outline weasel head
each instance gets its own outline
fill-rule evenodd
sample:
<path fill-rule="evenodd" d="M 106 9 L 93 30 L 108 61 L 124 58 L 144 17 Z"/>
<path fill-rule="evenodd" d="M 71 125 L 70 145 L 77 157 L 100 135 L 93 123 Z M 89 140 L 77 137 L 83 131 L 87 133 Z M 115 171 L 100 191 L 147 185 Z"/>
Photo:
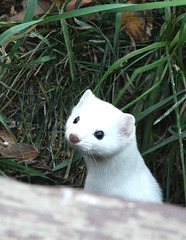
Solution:
<path fill-rule="evenodd" d="M 66 129 L 65 136 L 70 145 L 75 149 L 85 154 L 89 154 L 90 156 L 101 157 L 106 158 L 117 154 L 122 151 L 132 143 L 135 139 L 135 120 L 133 116 L 129 114 L 121 112 L 121 111 L 109 103 L 108 103 L 97 98 L 91 91 L 92 90 L 87 90 L 83 95 L 80 100 L 78 104 L 74 107 L 70 116 L 67 121 L 66 125 Z"/>

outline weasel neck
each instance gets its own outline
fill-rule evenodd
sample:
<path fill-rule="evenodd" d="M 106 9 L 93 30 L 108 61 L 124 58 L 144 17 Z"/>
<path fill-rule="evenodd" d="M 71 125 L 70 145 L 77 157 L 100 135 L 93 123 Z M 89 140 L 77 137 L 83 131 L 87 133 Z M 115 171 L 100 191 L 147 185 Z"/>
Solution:
<path fill-rule="evenodd" d="M 126 176 L 128 177 L 132 169 L 134 173 L 135 169 L 139 169 L 140 165 L 144 165 L 144 163 L 140 154 L 137 148 L 136 142 L 132 142 L 131 144 L 126 147 L 121 151 L 117 154 L 113 156 L 108 156 L 105 158 L 94 158 L 89 156 L 85 156 L 88 172 L 88 176 L 93 176 L 97 175 L 97 177 L 104 176 L 104 175 L 111 176 L 117 174 L 118 177 L 121 173 L 122 177 Z"/>
<path fill-rule="evenodd" d="M 96 192 L 104 194 L 111 195 L 120 196 L 130 200 L 136 200 L 154 202 L 162 202 L 161 191 L 156 181 L 153 177 L 149 170 L 146 166 L 143 159 L 140 154 L 137 148 L 136 142 L 132 143 L 125 148 L 117 154 L 104 159 L 95 159 L 92 157 L 86 157 L 85 159 L 87 164 L 88 172 L 87 177 L 85 183 L 85 190 L 87 191 Z"/>

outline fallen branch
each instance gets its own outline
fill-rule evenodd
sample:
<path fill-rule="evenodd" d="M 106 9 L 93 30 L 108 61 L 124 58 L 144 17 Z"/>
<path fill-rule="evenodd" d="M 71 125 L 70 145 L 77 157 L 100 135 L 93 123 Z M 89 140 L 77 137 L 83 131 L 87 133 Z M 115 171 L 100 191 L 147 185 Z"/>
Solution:
<path fill-rule="evenodd" d="M 1 177 L 0 180 L 0 235 L 2 240 L 21 240 L 25 239 L 44 240 L 72 240 L 81 239 L 92 240 L 99 239 L 116 240 L 133 239 L 137 240 L 162 239 L 180 239 L 186 239 L 186 230 L 185 226 L 186 218 L 186 210 L 182 208 L 168 205 L 165 204 L 161 205 L 142 203 L 128 202 L 121 199 L 95 195 L 67 188 L 60 188 L 36 186 L 21 183 Z"/>

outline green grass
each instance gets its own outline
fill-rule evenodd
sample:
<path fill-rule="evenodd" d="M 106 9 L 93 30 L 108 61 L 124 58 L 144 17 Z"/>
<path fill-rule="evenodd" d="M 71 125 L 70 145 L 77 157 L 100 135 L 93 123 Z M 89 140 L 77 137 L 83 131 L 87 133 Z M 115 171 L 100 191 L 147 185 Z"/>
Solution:
<path fill-rule="evenodd" d="M 18 142 L 25 142 L 34 144 L 41 151 L 40 158 L 41 162 L 47 160 L 50 168 L 64 178 L 64 182 L 70 175 L 74 180 L 84 172 L 81 168 L 82 164 L 80 156 L 76 154 L 67 154 L 68 148 L 64 138 L 64 126 L 72 107 L 77 103 L 79 98 L 87 88 L 91 88 L 97 96 L 114 104 L 123 111 L 132 113 L 136 117 L 137 127 L 137 135 L 139 148 L 147 164 L 163 188 L 165 201 L 183 205 L 186 201 L 186 185 L 184 140 L 186 136 L 185 124 L 186 114 L 185 108 L 186 88 L 186 72 L 185 68 L 186 56 L 186 0 L 176 0 L 172 1 L 155 1 L 145 4 L 136 5 L 110 4 L 88 7 L 64 13 L 60 10 L 58 14 L 46 14 L 45 18 L 33 17 L 35 5 L 26 13 L 23 23 L 7 22 L 6 32 L 4 28 L 6 23 L 0 23 L 3 29 L 0 39 L 0 45 L 4 48 L 6 53 L 0 57 L 1 61 L 0 88 L 0 122 L 2 127 L 7 129 L 6 120 L 14 120 L 23 131 L 21 136 L 14 135 Z M 136 50 L 130 52 L 131 42 L 121 28 L 121 11 L 135 11 L 153 9 L 154 21 L 154 27 L 150 41 L 137 42 Z M 0 162 L 1 169 L 0 174 L 7 174 L 6 167 Z M 86 19 L 88 14 L 96 14 L 94 21 Z M 66 19 L 75 17 L 73 25 Z M 30 170 L 30 175 L 36 174 Z"/>

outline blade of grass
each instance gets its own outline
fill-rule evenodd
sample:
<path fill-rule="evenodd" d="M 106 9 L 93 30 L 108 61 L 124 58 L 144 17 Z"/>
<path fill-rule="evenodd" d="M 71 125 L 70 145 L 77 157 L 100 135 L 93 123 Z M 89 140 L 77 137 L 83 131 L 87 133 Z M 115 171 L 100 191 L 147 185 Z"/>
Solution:
<path fill-rule="evenodd" d="M 65 43 L 67 50 L 69 62 L 70 68 L 70 72 L 73 83 L 74 82 L 76 77 L 75 74 L 76 70 L 75 69 L 75 62 L 73 52 L 71 47 L 71 43 L 69 35 L 68 27 L 67 26 L 66 21 L 62 20 L 61 19 L 61 23 L 64 36 Z"/>
<path fill-rule="evenodd" d="M 169 22 L 171 18 L 171 14 L 172 15 L 170 7 L 166 7 L 165 10 L 165 18 L 167 22 Z M 168 1 L 170 0 L 166 0 L 164 1 Z"/>
<path fill-rule="evenodd" d="M 181 99 L 178 101 L 169 109 L 156 120 L 153 125 L 155 125 L 161 121 L 166 117 L 180 105 L 186 98 L 186 94 L 185 94 L 182 99 Z"/>
<path fill-rule="evenodd" d="M 181 126 L 179 113 L 178 106 L 175 109 L 176 118 L 177 124 L 178 135 L 180 151 L 181 163 L 182 163 L 183 177 L 184 188 L 185 204 L 186 202 L 186 169 L 184 156 L 183 139 L 182 141 L 183 136 L 182 135 L 182 131 Z M 168 59 L 168 63 L 170 75 L 172 88 L 175 105 L 178 102 L 177 98 L 177 94 L 176 90 L 175 85 L 174 75 L 171 63 L 171 57 L 169 53 L 169 47 L 167 43 L 166 46 L 166 54 Z"/>
<path fill-rule="evenodd" d="M 171 184 L 171 180 L 173 167 L 175 160 L 174 162 L 175 157 L 176 149 L 177 146 L 174 144 L 170 152 L 168 160 L 168 170 L 167 177 L 166 192 L 166 202 L 170 202 L 170 194 Z"/>
<path fill-rule="evenodd" d="M 116 14 L 115 28 L 114 43 L 114 52 L 116 52 L 117 47 L 120 34 L 120 32 L 122 21 L 122 13 L 120 12 Z"/>
<path fill-rule="evenodd" d="M 28 2 L 25 15 L 23 21 L 23 23 L 31 21 L 33 18 L 37 4 L 38 0 L 28 0 Z"/>
<path fill-rule="evenodd" d="M 52 44 L 44 37 L 40 34 L 39 34 L 36 32 L 31 32 L 31 36 L 34 36 L 40 39 L 42 39 L 40 40 L 49 46 L 47 47 L 52 47 Z"/>
<path fill-rule="evenodd" d="M 185 22 L 181 29 L 183 31 L 178 31 L 178 32 L 174 38 L 170 45 L 170 49 L 174 47 L 178 42 L 183 41 L 181 40 L 186 38 L 186 24 Z M 181 34 L 182 32 L 182 36 Z"/>
<path fill-rule="evenodd" d="M 6 177 L 6 175 L 1 169 L 0 171 L 0 175 Z"/>

